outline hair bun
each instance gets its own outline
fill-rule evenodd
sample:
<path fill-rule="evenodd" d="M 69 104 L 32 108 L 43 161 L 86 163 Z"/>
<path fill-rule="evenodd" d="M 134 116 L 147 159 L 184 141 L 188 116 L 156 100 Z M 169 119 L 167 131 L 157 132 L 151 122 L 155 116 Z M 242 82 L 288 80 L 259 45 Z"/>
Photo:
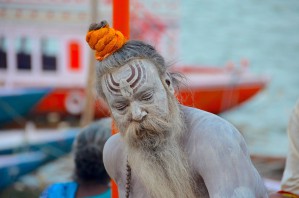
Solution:
<path fill-rule="evenodd" d="M 91 49 L 95 50 L 95 58 L 100 61 L 101 61 L 119 49 L 125 44 L 127 40 L 121 32 L 109 27 L 109 24 L 105 21 L 100 22 L 102 23 L 96 24 L 98 23 L 92 24 L 90 26 L 89 31 L 86 36 L 86 40 L 89 45 Z"/>

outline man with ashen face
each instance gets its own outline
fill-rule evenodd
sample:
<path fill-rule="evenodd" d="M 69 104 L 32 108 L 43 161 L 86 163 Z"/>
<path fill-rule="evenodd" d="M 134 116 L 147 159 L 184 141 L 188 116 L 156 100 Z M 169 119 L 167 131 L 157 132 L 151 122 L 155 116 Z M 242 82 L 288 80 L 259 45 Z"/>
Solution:
<path fill-rule="evenodd" d="M 98 24 L 92 24 L 87 35 L 86 39 L 91 48 L 96 51 L 95 56 L 98 61 L 97 70 L 97 92 L 107 103 L 118 128 L 119 133 L 111 137 L 104 146 L 104 163 L 108 173 L 117 183 L 120 197 L 188 198 L 195 197 L 235 198 L 268 197 L 266 190 L 260 176 L 252 164 L 244 140 L 238 131 L 230 124 L 216 115 L 197 109 L 181 105 L 177 101 L 174 88 L 178 80 L 172 73 L 168 72 L 164 59 L 152 46 L 139 41 L 127 41 L 120 32 L 110 28 L 105 21 Z"/>

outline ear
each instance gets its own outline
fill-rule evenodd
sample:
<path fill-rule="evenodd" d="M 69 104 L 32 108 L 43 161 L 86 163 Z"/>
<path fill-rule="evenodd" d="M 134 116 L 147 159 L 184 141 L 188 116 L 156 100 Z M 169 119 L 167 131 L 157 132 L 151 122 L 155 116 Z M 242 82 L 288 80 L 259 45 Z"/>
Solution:
<path fill-rule="evenodd" d="M 170 92 L 170 93 L 174 94 L 175 92 L 171 78 L 169 74 L 167 73 L 166 73 L 163 78 L 163 80 L 167 87 Z"/>

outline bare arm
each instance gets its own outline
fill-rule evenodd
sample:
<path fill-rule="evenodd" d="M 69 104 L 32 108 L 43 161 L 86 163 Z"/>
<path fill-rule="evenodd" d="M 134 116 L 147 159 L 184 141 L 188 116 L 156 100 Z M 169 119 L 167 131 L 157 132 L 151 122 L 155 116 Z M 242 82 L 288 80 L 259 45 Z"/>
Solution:
<path fill-rule="evenodd" d="M 291 116 L 289 120 L 288 128 L 287 133 L 288 133 L 289 147 L 288 152 L 285 169 L 283 175 L 281 183 L 281 190 L 289 192 L 291 192 L 298 195 L 299 197 L 299 143 L 299 100 L 298 100 L 295 107 L 294 108 Z"/>
<path fill-rule="evenodd" d="M 125 180 L 124 176 L 125 172 L 125 162 L 126 158 L 124 154 L 124 144 L 120 138 L 120 134 L 116 134 L 109 138 L 104 147 L 103 156 L 104 165 L 106 170 L 109 175 L 116 183 L 118 187 L 119 197 L 124 197 L 125 195 Z"/>
<path fill-rule="evenodd" d="M 119 174 L 118 169 L 119 171 L 119 166 L 121 166 L 122 162 L 122 153 L 120 147 L 122 146 L 122 142 L 120 140 L 119 134 L 117 134 L 110 137 L 105 144 L 103 152 L 103 159 L 105 168 L 110 177 L 115 181 L 116 181 L 117 183 L 121 176 Z"/>
<path fill-rule="evenodd" d="M 210 197 L 233 198 L 243 198 L 268 197 L 266 190 L 260 176 L 252 164 L 244 141 L 242 137 L 236 129 L 228 123 L 217 117 L 215 119 L 209 120 L 207 125 L 196 126 L 202 131 L 193 137 L 193 143 L 190 144 L 194 147 L 191 157 L 193 161 L 192 163 L 195 168 L 202 177 L 203 178 L 209 192 Z"/>

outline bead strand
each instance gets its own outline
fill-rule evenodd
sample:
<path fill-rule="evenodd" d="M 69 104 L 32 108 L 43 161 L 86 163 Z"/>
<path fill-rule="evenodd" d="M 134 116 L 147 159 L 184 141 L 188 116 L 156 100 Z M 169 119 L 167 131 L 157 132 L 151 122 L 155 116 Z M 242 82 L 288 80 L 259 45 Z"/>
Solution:
<path fill-rule="evenodd" d="M 130 167 L 127 159 L 126 170 L 126 186 L 125 184 L 126 190 L 126 198 L 129 198 L 130 190 L 131 173 L 131 167 Z"/>

